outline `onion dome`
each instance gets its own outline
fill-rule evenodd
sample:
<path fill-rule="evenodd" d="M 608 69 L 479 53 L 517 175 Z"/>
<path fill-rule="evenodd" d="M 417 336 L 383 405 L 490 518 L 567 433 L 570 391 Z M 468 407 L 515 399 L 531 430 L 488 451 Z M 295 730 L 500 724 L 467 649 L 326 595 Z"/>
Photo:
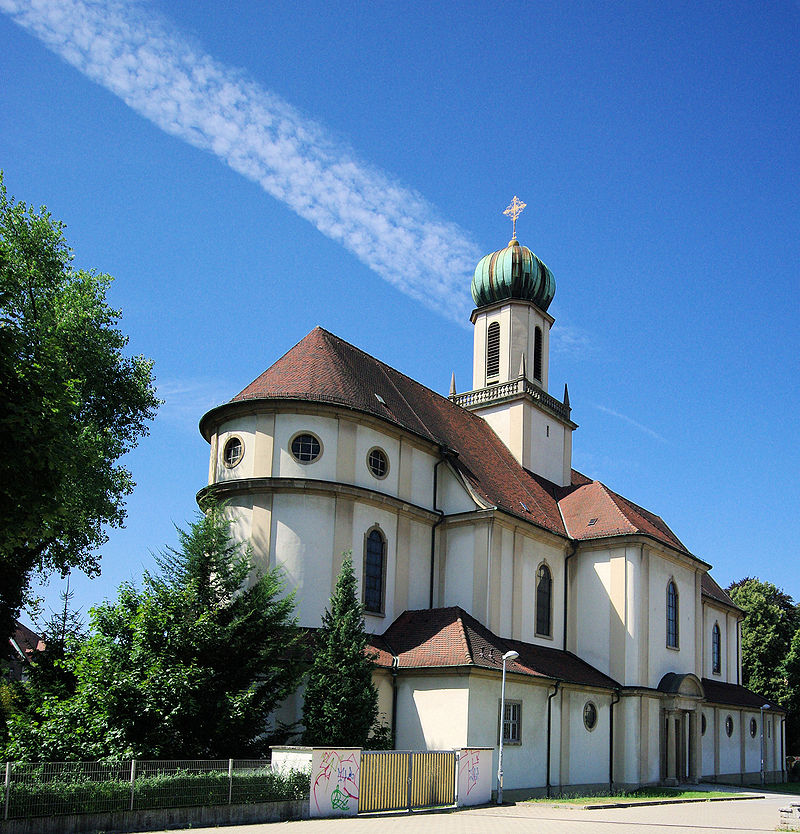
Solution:
<path fill-rule="evenodd" d="M 481 307 L 507 299 L 519 299 L 529 301 L 545 312 L 555 295 L 555 280 L 547 266 L 533 253 L 515 238 L 509 242 L 507 247 L 487 255 L 481 259 L 475 270 L 471 286 L 472 297 L 477 307 Z"/>

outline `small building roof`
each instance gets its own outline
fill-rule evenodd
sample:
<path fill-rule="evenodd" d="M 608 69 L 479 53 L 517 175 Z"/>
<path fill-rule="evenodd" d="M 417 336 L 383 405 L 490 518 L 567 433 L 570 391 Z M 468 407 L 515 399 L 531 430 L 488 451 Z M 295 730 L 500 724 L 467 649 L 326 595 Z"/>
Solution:
<path fill-rule="evenodd" d="M 398 669 L 453 668 L 465 667 L 502 670 L 502 655 L 511 650 L 517 651 L 520 657 L 507 663 L 507 671 L 528 676 L 611 689 L 620 688 L 618 683 L 570 652 L 497 636 L 460 607 L 453 607 L 407 611 L 400 615 L 384 633 L 372 641 L 372 646 L 378 655 L 376 663 L 382 666 L 391 666 L 393 656 L 398 657 Z"/>
<path fill-rule="evenodd" d="M 781 706 L 750 690 L 739 684 L 726 683 L 711 679 L 703 678 L 702 683 L 704 690 L 706 702 L 714 704 L 758 710 L 763 706 L 777 712 L 784 713 L 785 711 Z"/>

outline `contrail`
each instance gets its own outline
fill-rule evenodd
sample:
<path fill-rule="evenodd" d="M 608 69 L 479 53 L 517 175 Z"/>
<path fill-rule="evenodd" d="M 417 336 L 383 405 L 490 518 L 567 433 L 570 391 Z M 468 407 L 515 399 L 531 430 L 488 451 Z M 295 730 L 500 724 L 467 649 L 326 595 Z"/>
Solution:
<path fill-rule="evenodd" d="M 82 73 L 120 97 L 132 109 L 172 135 L 213 154 L 343 246 L 387 282 L 450 319 L 464 324 L 471 306 L 468 295 L 469 278 L 482 253 L 459 226 L 442 219 L 431 204 L 418 194 L 363 161 L 321 126 L 239 70 L 225 66 L 170 29 L 165 19 L 138 3 L 84 0 L 0 0 L 0 9 Z"/>

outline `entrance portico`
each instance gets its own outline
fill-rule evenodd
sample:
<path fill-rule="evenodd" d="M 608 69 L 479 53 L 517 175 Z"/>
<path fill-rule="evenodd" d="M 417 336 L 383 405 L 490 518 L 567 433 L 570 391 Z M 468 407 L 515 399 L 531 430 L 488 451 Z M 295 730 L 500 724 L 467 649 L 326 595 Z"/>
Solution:
<path fill-rule="evenodd" d="M 700 680 L 693 674 L 668 673 L 661 681 L 658 688 L 663 695 L 661 714 L 661 779 L 665 785 L 699 782 L 701 757 L 700 738 L 700 725 L 698 705 L 705 697 Z"/>

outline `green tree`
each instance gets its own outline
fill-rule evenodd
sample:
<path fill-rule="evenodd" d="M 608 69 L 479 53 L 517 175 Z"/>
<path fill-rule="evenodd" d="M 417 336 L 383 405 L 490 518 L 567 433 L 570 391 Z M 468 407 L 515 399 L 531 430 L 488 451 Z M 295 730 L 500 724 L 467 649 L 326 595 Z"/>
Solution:
<path fill-rule="evenodd" d="M 117 462 L 145 434 L 158 406 L 149 359 L 123 355 L 128 339 L 116 327 L 120 314 L 105 303 L 111 276 L 73 269 L 72 254 L 63 235 L 64 227 L 43 208 L 37 211 L 9 198 L 0 172 L 0 391 L 0 561 L 0 633 L 4 646 L 26 596 L 32 572 L 39 570 L 64 572 L 75 565 L 90 575 L 98 572 L 97 548 L 107 540 L 106 528 L 122 525 L 125 515 L 124 500 L 134 486 L 130 472 Z"/>
<path fill-rule="evenodd" d="M 788 694 L 786 684 L 786 659 L 792 639 L 800 624 L 797 607 L 791 597 L 773 584 L 753 577 L 747 577 L 730 585 L 727 591 L 734 603 L 745 611 L 742 627 L 742 641 L 741 645 L 743 676 L 743 684 L 750 689 L 783 706 L 787 703 Z"/>
<path fill-rule="evenodd" d="M 785 666 L 786 682 L 788 693 L 786 706 L 787 710 L 787 754 L 797 755 L 800 751 L 800 628 L 798 628 L 792 638 L 786 660 Z"/>
<path fill-rule="evenodd" d="M 160 574 L 145 574 L 142 590 L 128 583 L 121 586 L 116 600 L 92 609 L 90 636 L 67 662 L 76 679 L 75 696 L 64 699 L 55 694 L 42 698 L 26 713 L 11 717 L 6 756 L 23 759 L 61 759 L 139 757 L 162 758 L 213 758 L 261 755 L 269 743 L 268 716 L 295 690 L 302 675 L 301 659 L 295 655 L 299 633 L 295 622 L 293 593 L 286 595 L 279 573 L 254 574 L 248 549 L 233 541 L 223 507 L 213 506 L 185 531 L 179 530 L 180 548 L 166 550 L 159 559 Z"/>
<path fill-rule="evenodd" d="M 745 686 L 784 708 L 787 712 L 786 736 L 788 750 L 796 749 L 800 740 L 800 611 L 790 596 L 773 584 L 753 577 L 747 577 L 730 585 L 727 590 L 732 599 L 745 613 L 742 625 L 742 642 L 741 646 L 743 681 Z"/>
<path fill-rule="evenodd" d="M 372 681 L 374 657 L 367 652 L 368 640 L 364 625 L 362 606 L 357 597 L 357 588 L 350 553 L 346 555 L 330 603 L 323 616 L 321 629 L 315 634 L 314 657 L 308 676 L 303 705 L 304 744 L 319 746 L 365 746 L 378 717 L 378 695 Z"/>

